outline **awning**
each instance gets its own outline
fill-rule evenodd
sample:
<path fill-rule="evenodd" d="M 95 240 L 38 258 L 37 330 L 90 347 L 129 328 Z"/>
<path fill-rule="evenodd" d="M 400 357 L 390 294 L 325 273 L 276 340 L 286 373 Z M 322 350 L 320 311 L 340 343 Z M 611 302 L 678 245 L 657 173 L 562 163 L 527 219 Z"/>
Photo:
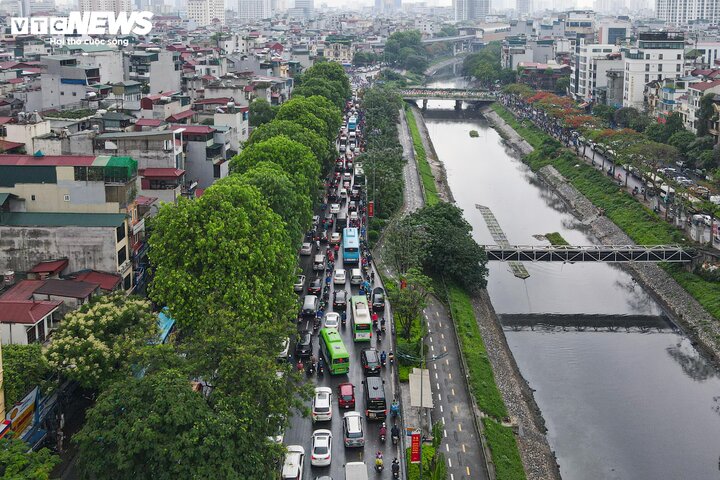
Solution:
<path fill-rule="evenodd" d="M 426 369 L 422 370 L 422 377 L 421 374 L 421 369 L 415 367 L 409 376 L 410 394 L 412 407 L 418 407 L 433 408 L 432 390 L 431 390 L 429 370 Z M 422 379 L 422 389 L 421 386 L 421 377 Z M 422 391 L 422 400 L 421 397 L 421 389 Z"/>
<path fill-rule="evenodd" d="M 154 178 L 180 177 L 185 174 L 185 170 L 172 168 L 146 168 L 141 174 L 143 177 Z"/>

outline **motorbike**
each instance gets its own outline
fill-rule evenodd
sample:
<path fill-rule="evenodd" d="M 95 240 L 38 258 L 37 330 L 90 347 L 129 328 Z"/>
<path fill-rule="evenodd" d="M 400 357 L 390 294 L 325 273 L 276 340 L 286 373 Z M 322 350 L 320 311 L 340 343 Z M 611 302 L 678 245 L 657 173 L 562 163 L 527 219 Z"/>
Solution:
<path fill-rule="evenodd" d="M 392 417 L 395 418 L 398 416 L 400 407 L 398 400 L 394 400 L 391 405 L 391 409 L 390 407 Z"/>
<path fill-rule="evenodd" d="M 393 479 L 399 479 L 400 477 L 400 467 L 399 463 L 397 459 L 395 459 L 392 464 L 392 471 Z"/>
<path fill-rule="evenodd" d="M 306 374 L 308 377 L 312 376 L 315 372 L 315 368 L 313 364 L 311 363 L 307 366 L 306 370 Z"/>
<path fill-rule="evenodd" d="M 375 466 L 375 468 L 378 473 L 383 471 L 384 467 L 383 463 L 383 459 L 379 457 L 376 457 Z"/>
<path fill-rule="evenodd" d="M 384 422 L 381 428 L 379 434 L 380 442 L 383 443 L 384 443 L 386 439 L 386 428 Z"/>
<path fill-rule="evenodd" d="M 322 364 L 318 364 L 317 373 L 318 377 L 323 377 L 324 375 L 324 367 Z"/>

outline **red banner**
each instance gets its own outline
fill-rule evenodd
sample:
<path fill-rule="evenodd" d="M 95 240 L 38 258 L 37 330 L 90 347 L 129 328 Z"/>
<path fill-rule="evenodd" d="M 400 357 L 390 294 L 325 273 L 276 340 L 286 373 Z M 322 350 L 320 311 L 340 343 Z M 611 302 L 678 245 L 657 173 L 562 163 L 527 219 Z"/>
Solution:
<path fill-rule="evenodd" d="M 369 201 L 368 204 L 368 217 L 372 218 L 374 215 L 374 201 Z"/>
<path fill-rule="evenodd" d="M 411 463 L 420 463 L 420 450 L 421 434 L 418 432 L 416 432 L 411 435 L 411 448 L 410 459 Z"/>

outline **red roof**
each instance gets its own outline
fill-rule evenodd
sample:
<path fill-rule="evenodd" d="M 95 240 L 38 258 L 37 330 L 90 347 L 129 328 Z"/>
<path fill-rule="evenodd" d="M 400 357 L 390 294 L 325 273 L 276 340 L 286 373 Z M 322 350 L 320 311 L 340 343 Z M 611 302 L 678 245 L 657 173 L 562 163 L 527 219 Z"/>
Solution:
<path fill-rule="evenodd" d="M 174 130 L 181 128 L 185 129 L 183 133 L 186 134 L 204 134 L 211 133 L 215 132 L 215 129 L 209 126 L 199 125 L 188 125 L 176 124 L 172 126 Z"/>
<path fill-rule="evenodd" d="M 26 300 L 31 299 L 36 289 L 42 286 L 46 282 L 43 280 L 23 280 L 18 283 L 9 289 L 0 296 L 0 300 L 5 301 Z"/>
<path fill-rule="evenodd" d="M 709 89 L 720 85 L 720 80 L 714 80 L 716 81 L 708 82 L 701 82 L 693 84 L 688 88 L 699 91 L 705 91 Z"/>
<path fill-rule="evenodd" d="M 200 105 L 208 104 L 212 105 L 216 104 L 220 104 L 224 105 L 231 101 L 232 101 L 230 97 L 221 97 L 217 98 L 210 98 L 202 99 L 195 101 L 195 104 Z"/>
<path fill-rule="evenodd" d="M 5 151 L 9 151 L 17 148 L 22 147 L 25 145 L 24 143 L 16 142 L 9 141 L 0 139 L 0 150 Z"/>
<path fill-rule="evenodd" d="M 147 168 L 139 172 L 141 176 L 155 178 L 170 177 L 174 178 L 182 176 L 185 172 L 185 170 L 172 168 Z"/>
<path fill-rule="evenodd" d="M 0 125 L 3 125 L 8 123 L 12 121 L 14 119 L 11 117 L 0 117 Z"/>
<path fill-rule="evenodd" d="M 135 200 L 138 205 L 147 206 L 151 205 L 157 201 L 158 199 L 155 197 L 149 197 L 141 195 L 138 195 Z"/>
<path fill-rule="evenodd" d="M 58 308 L 63 303 L 60 301 L 43 301 L 37 302 L 30 300 L 23 300 L 21 301 L 0 301 L 0 323 L 16 323 L 34 325 Z"/>
<path fill-rule="evenodd" d="M 69 262 L 68 259 L 59 259 L 61 260 L 45 261 L 41 262 L 37 264 L 31 269 L 29 273 L 40 273 L 59 274 L 62 270 L 66 268 Z"/>
<path fill-rule="evenodd" d="M 118 274 L 115 274 L 93 270 L 89 270 L 75 274 L 73 280 L 100 284 L 99 285 L 102 290 L 111 291 L 118 287 L 122 281 L 122 277 Z"/>
<path fill-rule="evenodd" d="M 97 156 L 63 155 L 49 155 L 38 157 L 31 155 L 0 155 L 0 165 L 7 166 L 92 166 Z"/>
<path fill-rule="evenodd" d="M 195 113 L 193 110 L 188 110 L 169 116 L 166 120 L 170 122 L 174 122 L 192 117 Z"/>
<path fill-rule="evenodd" d="M 143 119 L 138 119 L 136 123 L 134 124 L 137 126 L 148 126 L 155 127 L 160 126 L 163 122 L 164 124 L 163 120 L 142 118 Z"/>
<path fill-rule="evenodd" d="M 97 283 L 57 279 L 49 279 L 44 281 L 43 285 L 34 291 L 35 294 L 81 299 L 89 297 L 100 285 Z"/>
<path fill-rule="evenodd" d="M 23 83 L 26 81 L 22 78 L 12 78 L 7 80 L 7 82 L 11 84 L 16 84 Z"/>

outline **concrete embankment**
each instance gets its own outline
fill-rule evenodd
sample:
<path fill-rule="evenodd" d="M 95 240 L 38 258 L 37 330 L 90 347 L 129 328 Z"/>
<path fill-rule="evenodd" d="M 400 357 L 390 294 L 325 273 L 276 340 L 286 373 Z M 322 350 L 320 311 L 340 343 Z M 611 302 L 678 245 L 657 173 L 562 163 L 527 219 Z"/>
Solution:
<path fill-rule="evenodd" d="M 555 456 L 550 447 L 545 434 L 546 430 L 543 418 L 534 400 L 532 392 L 520 373 L 504 334 L 501 325 L 486 290 L 472 296 L 474 311 L 493 371 L 496 383 L 511 416 L 511 421 L 518 426 L 516 436 L 523 464 L 528 480 L 548 480 L 561 479 Z M 413 106 L 415 116 L 440 197 L 454 203 L 454 198 L 447 182 L 447 176 L 444 166 L 437 156 L 420 110 Z"/>
<path fill-rule="evenodd" d="M 672 318 L 707 356 L 716 363 L 720 357 L 720 324 L 684 289 L 664 270 L 655 264 L 645 263 L 626 263 L 620 265 L 662 305 Z M 575 215 L 584 223 L 589 226 L 591 231 L 601 244 L 612 245 L 631 245 L 635 243 L 619 227 L 606 217 L 598 214 L 598 209 L 552 166 L 545 166 L 535 173 L 546 183 L 571 207 Z M 482 112 L 509 145 L 525 156 L 534 149 L 511 127 L 491 109 L 486 109 Z"/>

